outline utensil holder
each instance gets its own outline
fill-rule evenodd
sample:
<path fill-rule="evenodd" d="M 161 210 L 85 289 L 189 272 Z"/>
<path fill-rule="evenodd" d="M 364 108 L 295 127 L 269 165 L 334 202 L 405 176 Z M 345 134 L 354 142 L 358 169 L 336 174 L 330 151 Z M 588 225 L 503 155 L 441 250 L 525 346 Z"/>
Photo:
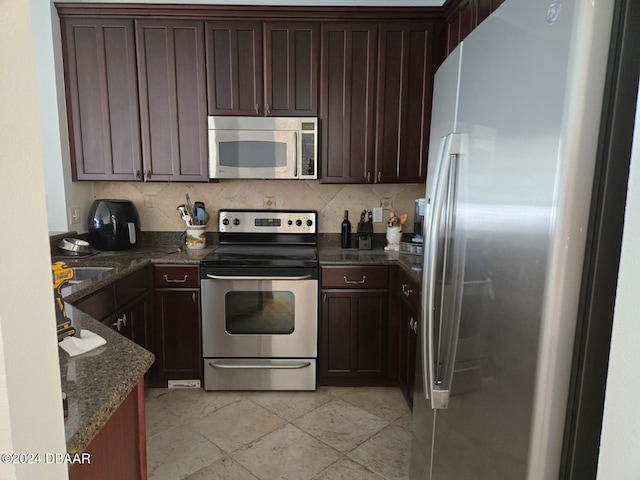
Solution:
<path fill-rule="evenodd" d="M 186 238 L 185 242 L 186 246 L 189 250 L 194 250 L 201 249 L 205 248 L 206 240 L 206 236 L 205 225 L 189 225 L 186 230 Z"/>

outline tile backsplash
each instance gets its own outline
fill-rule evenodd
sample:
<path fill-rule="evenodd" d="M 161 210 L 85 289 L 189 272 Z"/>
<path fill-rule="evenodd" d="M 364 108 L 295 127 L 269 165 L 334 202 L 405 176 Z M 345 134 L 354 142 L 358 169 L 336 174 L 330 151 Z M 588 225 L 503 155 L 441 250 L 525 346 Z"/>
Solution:
<path fill-rule="evenodd" d="M 206 231 L 216 231 L 217 210 L 221 208 L 255 208 L 310 209 L 319 211 L 319 233 L 339 233 L 344 211 L 348 210 L 354 233 L 362 210 L 381 206 L 385 208 L 383 218 L 387 219 L 391 210 L 399 214 L 407 213 L 408 217 L 404 232 L 413 232 L 414 198 L 423 197 L 425 188 L 423 184 L 397 184 L 351 185 L 323 184 L 318 181 L 284 180 L 225 180 L 218 183 L 201 184 L 197 183 L 178 183 L 94 182 L 93 187 L 94 198 L 115 198 L 132 200 L 140 214 L 142 231 L 183 231 L 184 224 L 176 207 L 185 202 L 185 193 L 189 193 L 191 199 L 203 201 L 211 217 Z M 386 230 L 386 222 L 374 223 L 374 231 L 381 234 Z"/>

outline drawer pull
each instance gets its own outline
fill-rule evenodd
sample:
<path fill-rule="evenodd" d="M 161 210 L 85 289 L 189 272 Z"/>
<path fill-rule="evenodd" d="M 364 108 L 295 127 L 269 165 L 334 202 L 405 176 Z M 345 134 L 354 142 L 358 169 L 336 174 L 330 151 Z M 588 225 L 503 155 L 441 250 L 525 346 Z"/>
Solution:
<path fill-rule="evenodd" d="M 367 276 L 363 275 L 361 280 L 348 280 L 346 276 L 343 276 L 345 284 L 364 284 L 366 281 L 366 277 Z"/>
<path fill-rule="evenodd" d="M 187 281 L 188 276 L 189 275 L 185 274 L 183 279 L 169 279 L 167 274 L 164 275 L 165 281 L 167 283 L 186 283 Z"/>
<path fill-rule="evenodd" d="M 401 287 L 402 289 L 402 293 L 407 297 L 409 297 L 413 291 L 413 290 L 408 288 L 408 285 L 404 284 L 403 283 Z"/>

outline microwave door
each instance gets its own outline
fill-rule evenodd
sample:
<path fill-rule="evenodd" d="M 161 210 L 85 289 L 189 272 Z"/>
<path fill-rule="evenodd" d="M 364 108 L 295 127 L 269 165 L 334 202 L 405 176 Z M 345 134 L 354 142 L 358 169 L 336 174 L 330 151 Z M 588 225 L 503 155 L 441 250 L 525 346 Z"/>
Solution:
<path fill-rule="evenodd" d="M 293 131 L 226 130 L 209 130 L 210 158 L 210 178 L 217 178 L 276 179 L 297 178 L 297 132 Z"/>

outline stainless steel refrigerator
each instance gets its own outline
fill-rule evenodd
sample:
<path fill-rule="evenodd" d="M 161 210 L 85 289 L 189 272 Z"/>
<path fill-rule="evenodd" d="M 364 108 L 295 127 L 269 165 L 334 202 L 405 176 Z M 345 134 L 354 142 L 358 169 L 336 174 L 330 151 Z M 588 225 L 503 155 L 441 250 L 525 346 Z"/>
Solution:
<path fill-rule="evenodd" d="M 594 181 L 601 172 L 597 152 L 602 144 L 603 108 L 611 75 L 610 49 L 612 27 L 620 22 L 620 2 L 576 0 L 553 2 L 537 0 L 507 0 L 451 53 L 436 73 L 427 176 L 422 310 L 417 356 L 412 433 L 411 480 L 538 480 L 559 478 L 568 408 L 575 386 L 578 366 L 576 334 L 584 296 L 586 263 L 594 229 Z"/>

